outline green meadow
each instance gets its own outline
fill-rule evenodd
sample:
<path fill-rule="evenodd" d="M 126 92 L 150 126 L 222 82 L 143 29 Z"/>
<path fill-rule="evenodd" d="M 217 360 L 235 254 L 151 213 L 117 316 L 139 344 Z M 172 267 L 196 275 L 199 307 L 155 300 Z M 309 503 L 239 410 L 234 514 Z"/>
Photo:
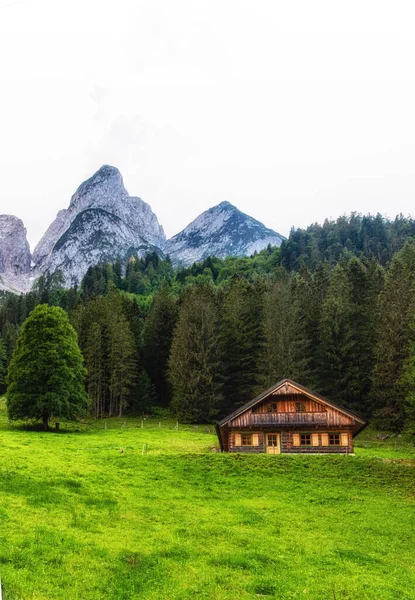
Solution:
<path fill-rule="evenodd" d="M 212 426 L 182 426 L 163 418 L 149 420 L 116 418 L 77 424 L 61 424 L 62 431 L 46 433 L 8 425 L 4 402 L 0 400 L 0 575 L 3 586 L 3 600 L 68 599 L 72 600 L 191 599 L 244 600 L 262 598 L 318 600 L 415 599 L 414 521 L 415 455 L 413 447 L 402 436 L 379 440 L 373 432 L 364 432 L 358 439 L 355 456 L 266 456 L 230 455 L 215 453 L 216 439 Z"/>

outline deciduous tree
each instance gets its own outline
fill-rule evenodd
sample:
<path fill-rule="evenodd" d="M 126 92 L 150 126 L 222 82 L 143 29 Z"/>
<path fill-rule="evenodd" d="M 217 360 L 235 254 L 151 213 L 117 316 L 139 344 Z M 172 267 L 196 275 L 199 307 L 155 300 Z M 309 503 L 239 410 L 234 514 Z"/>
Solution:
<path fill-rule="evenodd" d="M 74 420 L 84 414 L 88 403 L 84 386 L 85 372 L 82 355 L 78 345 L 76 332 L 71 325 L 66 314 L 61 308 L 39 305 L 32 312 L 22 326 L 8 370 L 7 408 L 10 419 L 41 420 L 46 430 L 51 416 Z"/>

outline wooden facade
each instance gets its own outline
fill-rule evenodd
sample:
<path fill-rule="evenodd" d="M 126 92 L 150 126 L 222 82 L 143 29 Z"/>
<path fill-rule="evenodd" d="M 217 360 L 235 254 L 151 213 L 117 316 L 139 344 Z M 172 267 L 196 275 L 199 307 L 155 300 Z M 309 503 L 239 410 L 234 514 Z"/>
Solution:
<path fill-rule="evenodd" d="M 293 381 L 285 379 L 235 411 L 217 424 L 217 432 L 222 452 L 261 453 L 277 454 L 284 453 L 353 453 L 353 438 L 369 423 L 360 416 L 336 404 Z"/>

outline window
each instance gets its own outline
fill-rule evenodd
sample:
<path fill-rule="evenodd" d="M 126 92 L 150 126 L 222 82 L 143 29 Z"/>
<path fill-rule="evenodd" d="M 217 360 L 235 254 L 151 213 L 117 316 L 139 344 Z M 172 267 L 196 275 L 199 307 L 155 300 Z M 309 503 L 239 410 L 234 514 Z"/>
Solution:
<path fill-rule="evenodd" d="M 273 402 L 275 403 L 268 404 L 268 413 L 276 413 L 277 411 L 277 403 Z"/>
<path fill-rule="evenodd" d="M 252 446 L 252 435 L 250 434 L 242 434 L 241 437 L 241 445 L 244 446 Z"/>
<path fill-rule="evenodd" d="M 340 434 L 329 434 L 329 445 L 340 445 Z"/>
<path fill-rule="evenodd" d="M 303 402 L 296 402 L 295 404 L 296 412 L 306 412 L 306 404 Z"/>
<path fill-rule="evenodd" d="M 276 434 L 268 434 L 267 437 L 267 442 L 268 446 L 273 447 L 278 447 L 277 436 Z"/>
<path fill-rule="evenodd" d="M 311 445 L 311 434 L 301 434 L 300 437 L 300 445 L 302 446 L 306 446 Z"/>

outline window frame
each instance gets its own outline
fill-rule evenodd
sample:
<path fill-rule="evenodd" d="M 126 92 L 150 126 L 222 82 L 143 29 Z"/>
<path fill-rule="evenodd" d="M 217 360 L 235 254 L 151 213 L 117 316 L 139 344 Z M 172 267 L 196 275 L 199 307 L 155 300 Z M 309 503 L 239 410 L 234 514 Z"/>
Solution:
<path fill-rule="evenodd" d="M 268 403 L 267 408 L 267 412 L 272 414 L 278 412 L 277 402 L 270 402 L 272 403 Z"/>
<path fill-rule="evenodd" d="M 311 447 L 312 445 L 312 434 L 310 433 L 300 433 L 300 447 L 309 446 Z M 303 443 L 303 437 L 308 437 L 310 441 Z"/>
<path fill-rule="evenodd" d="M 295 412 L 298 413 L 302 413 L 307 412 L 306 407 L 306 402 L 302 402 L 302 401 L 300 402 L 295 402 Z M 304 408 L 299 408 L 299 407 L 303 407 Z"/>
<path fill-rule="evenodd" d="M 253 445 L 253 434 L 249 433 L 241 433 L 241 447 L 252 447 Z M 249 443 L 244 443 L 244 439 L 245 437 L 245 442 L 249 437 Z"/>
<path fill-rule="evenodd" d="M 278 447 L 278 434 L 271 433 L 267 433 L 266 439 L 267 443 L 267 447 Z M 275 442 L 276 443 L 269 444 L 270 438 L 270 436 L 271 436 L 276 439 L 271 441 Z"/>
<path fill-rule="evenodd" d="M 334 432 L 330 433 L 331 432 L 328 433 L 329 439 L 329 446 L 341 446 L 341 433 Z M 335 436 L 337 441 L 332 442 L 332 438 L 334 438 Z"/>

